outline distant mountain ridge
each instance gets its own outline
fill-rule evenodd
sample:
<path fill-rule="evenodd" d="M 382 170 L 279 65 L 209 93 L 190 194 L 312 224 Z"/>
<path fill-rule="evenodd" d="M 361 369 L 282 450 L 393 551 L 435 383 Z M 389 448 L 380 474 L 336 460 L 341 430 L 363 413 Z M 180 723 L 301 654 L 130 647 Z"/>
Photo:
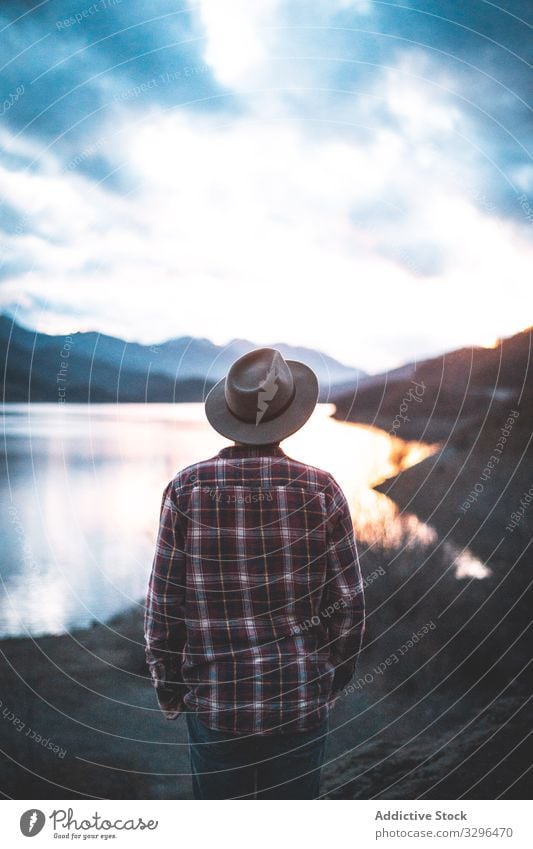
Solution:
<path fill-rule="evenodd" d="M 248 340 L 236 339 L 221 347 L 207 339 L 188 336 L 174 338 L 156 345 L 143 345 L 92 331 L 61 335 L 49 335 L 24 328 L 7 315 L 0 315 L 0 349 L 3 365 L 2 398 L 4 402 L 129 402 L 201 402 L 215 383 L 224 376 L 234 360 L 259 346 Z M 334 387 L 357 382 L 365 373 L 358 369 L 349 367 L 316 350 L 279 343 L 266 346 L 278 348 L 286 358 L 300 360 L 310 366 L 318 375 L 321 388 L 320 400 L 327 402 Z"/>
<path fill-rule="evenodd" d="M 497 415 L 504 416 L 513 405 L 529 406 L 533 401 L 533 327 L 511 336 L 504 338 L 493 348 L 465 347 L 417 362 L 408 363 L 382 374 L 365 376 L 355 385 L 340 386 L 333 390 L 331 400 L 336 406 L 335 418 L 355 422 L 372 424 L 404 439 L 431 442 L 451 438 L 454 442 Z"/>
<path fill-rule="evenodd" d="M 456 542 L 469 547 L 477 556 L 495 563 L 512 564 L 525 553 L 531 540 L 530 518 L 525 518 L 511 534 L 506 527 L 531 486 L 533 461 L 533 327 L 501 340 L 494 348 L 463 348 L 382 374 L 363 378 L 358 385 L 333 394 L 332 401 L 336 406 L 335 418 L 374 426 L 402 439 L 434 444 L 436 452 L 378 484 L 375 489 L 391 498 L 402 511 L 415 514 L 425 523 L 437 528 L 445 539 L 450 534 Z"/>

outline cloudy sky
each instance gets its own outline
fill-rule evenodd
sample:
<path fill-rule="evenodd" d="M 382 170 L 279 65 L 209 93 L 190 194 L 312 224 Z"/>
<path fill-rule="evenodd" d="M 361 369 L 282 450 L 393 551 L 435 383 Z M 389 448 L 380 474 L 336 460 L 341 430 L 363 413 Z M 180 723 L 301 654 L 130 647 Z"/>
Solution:
<path fill-rule="evenodd" d="M 0 105 L 0 307 L 28 326 L 55 333 L 92 329 L 150 343 L 181 334 L 208 337 L 221 344 L 239 336 L 261 344 L 281 341 L 315 347 L 372 373 L 463 345 L 488 344 L 533 324 L 533 174 L 530 109 L 533 3 L 517 0 L 507 2 L 428 0 L 377 2 L 354 0 L 208 0 L 182 6 L 169 0 L 62 0 L 11 2 L 0 5 L 0 34 L 3 101 Z"/>

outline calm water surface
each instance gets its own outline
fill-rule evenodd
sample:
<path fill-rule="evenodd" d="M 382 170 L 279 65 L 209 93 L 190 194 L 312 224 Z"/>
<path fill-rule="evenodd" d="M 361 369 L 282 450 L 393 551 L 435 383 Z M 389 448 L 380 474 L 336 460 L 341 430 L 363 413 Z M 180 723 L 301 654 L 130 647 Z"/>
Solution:
<path fill-rule="evenodd" d="M 95 405 L 11 404 L 2 406 L 3 458 L 0 569 L 0 636 L 34 635 L 63 632 L 106 619 L 143 601 L 151 566 L 163 488 L 181 467 L 210 456 L 229 442 L 212 431 L 205 418 L 202 404 L 150 405 Z M 351 504 L 357 533 L 362 540 L 393 546 L 408 545 L 414 540 L 434 541 L 435 531 L 411 515 L 400 515 L 393 501 L 369 488 L 395 472 L 399 463 L 410 466 L 432 450 L 423 445 L 405 446 L 381 430 L 331 420 L 332 405 L 319 405 L 304 429 L 282 443 L 286 454 L 331 471 L 344 489 Z M 482 564 L 471 562 L 462 568 L 482 569 Z"/>

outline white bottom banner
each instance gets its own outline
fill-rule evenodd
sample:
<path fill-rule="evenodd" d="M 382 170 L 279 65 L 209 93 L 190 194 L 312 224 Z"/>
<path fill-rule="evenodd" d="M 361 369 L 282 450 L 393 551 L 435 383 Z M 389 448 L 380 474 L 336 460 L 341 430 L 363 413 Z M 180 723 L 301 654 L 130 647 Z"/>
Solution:
<path fill-rule="evenodd" d="M 273 841 L 280 847 L 314 845 L 340 845 L 344 849 L 367 847 L 433 847 L 451 845 L 455 847 L 502 847 L 512 849 L 530 849 L 533 845 L 530 806 L 527 801 L 381 801 L 369 800 L 341 801 L 283 801 L 235 800 L 206 802 L 185 800 L 17 801 L 7 800 L 2 803 L 2 844 L 7 847 L 28 846 L 28 839 L 35 838 L 35 847 L 46 847 L 67 841 L 124 847 L 170 845 L 192 843 L 224 849 L 271 849 Z"/>

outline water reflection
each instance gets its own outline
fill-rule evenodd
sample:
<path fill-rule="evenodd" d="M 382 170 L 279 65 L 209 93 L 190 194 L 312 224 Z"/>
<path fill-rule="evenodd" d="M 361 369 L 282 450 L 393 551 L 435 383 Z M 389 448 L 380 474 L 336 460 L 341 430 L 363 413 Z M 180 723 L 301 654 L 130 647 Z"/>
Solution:
<path fill-rule="evenodd" d="M 353 521 L 359 536 L 370 543 L 379 541 L 383 546 L 394 548 L 401 544 L 405 534 L 423 543 L 433 540 L 432 532 L 412 514 L 402 516 L 394 502 L 386 496 L 370 488 L 403 469 L 413 465 L 431 454 L 437 448 L 420 443 L 407 443 L 381 430 L 367 426 L 339 422 L 330 417 L 334 405 L 320 405 L 322 407 L 304 429 L 284 442 L 286 452 L 302 460 L 327 469 L 335 476 L 346 494 L 351 506 Z"/>
<path fill-rule="evenodd" d="M 5 405 L 2 415 L 5 455 L 5 483 L 2 489 L 2 528 L 0 622 L 0 635 L 57 633 L 106 619 L 143 599 L 152 558 L 162 489 L 178 468 L 216 453 L 226 442 L 207 425 L 201 403 L 177 405 Z M 432 447 L 407 444 L 373 428 L 340 423 L 330 418 L 332 405 L 320 405 L 304 429 L 282 443 L 287 454 L 331 471 L 344 489 L 351 504 L 354 521 L 360 540 L 392 549 L 436 542 L 436 531 L 410 514 L 402 514 L 388 497 L 369 489 L 372 485 L 427 456 Z M 456 575 L 483 577 L 485 567 L 468 550 L 456 564 Z"/>
<path fill-rule="evenodd" d="M 358 538 L 371 546 L 376 545 L 385 550 L 396 551 L 435 546 L 438 542 L 437 531 L 413 514 L 401 511 L 396 503 L 384 494 L 375 491 L 371 487 L 427 458 L 441 446 L 415 442 L 406 442 L 383 431 L 369 426 L 338 422 L 330 417 L 335 407 L 325 403 L 305 428 L 284 443 L 284 449 L 293 456 L 331 471 L 344 489 L 350 503 L 352 517 Z M 443 551 L 457 578 L 485 578 L 491 571 L 468 548 L 464 549 L 447 540 L 443 545 Z"/>

